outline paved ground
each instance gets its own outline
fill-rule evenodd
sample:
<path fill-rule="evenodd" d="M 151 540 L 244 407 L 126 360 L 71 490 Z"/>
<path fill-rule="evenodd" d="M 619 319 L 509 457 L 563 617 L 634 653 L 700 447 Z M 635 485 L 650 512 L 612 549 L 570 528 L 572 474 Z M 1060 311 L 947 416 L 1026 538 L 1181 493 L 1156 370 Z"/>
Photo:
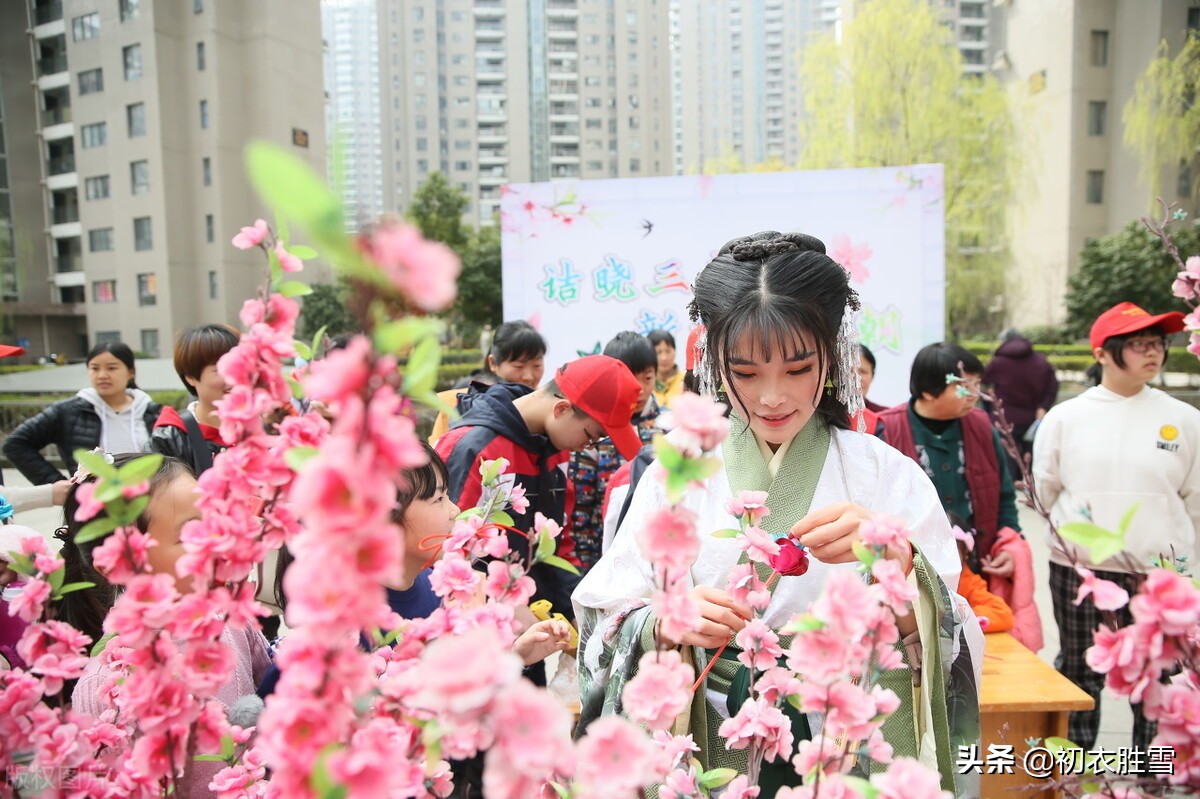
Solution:
<path fill-rule="evenodd" d="M 1033 549 L 1036 574 L 1039 588 L 1036 599 L 1043 622 L 1046 644 L 1039 655 L 1051 665 L 1058 650 L 1058 633 L 1054 623 L 1048 585 L 1048 548 L 1044 534 L 1045 524 L 1031 509 L 1020 508 L 1020 521 Z M 1101 732 L 1096 745 L 1111 750 L 1131 744 L 1132 715 L 1127 702 L 1106 692 L 1102 705 Z M 55 529 L 62 524 L 61 508 L 24 512 L 15 521 L 41 532 L 49 541 Z M 11 485 L 29 485 L 15 469 L 4 469 L 4 480 Z"/>

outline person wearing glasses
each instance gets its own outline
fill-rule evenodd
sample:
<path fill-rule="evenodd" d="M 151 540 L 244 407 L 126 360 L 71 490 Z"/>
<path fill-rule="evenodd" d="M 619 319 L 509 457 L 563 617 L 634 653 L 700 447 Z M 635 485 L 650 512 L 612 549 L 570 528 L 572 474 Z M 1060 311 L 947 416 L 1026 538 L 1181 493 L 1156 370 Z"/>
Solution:
<path fill-rule="evenodd" d="M 942 342 L 924 346 L 915 357 L 910 376 L 910 401 L 881 412 L 888 443 L 917 462 L 933 482 L 944 510 L 967 520 L 975 532 L 972 567 L 988 576 L 1012 577 L 1014 566 L 1012 555 L 994 550 L 1004 528 L 1020 533 L 1015 490 L 1001 442 L 986 413 L 976 407 L 984 368 L 978 358 L 958 345 Z"/>
<path fill-rule="evenodd" d="M 1086 550 L 1052 540 L 1050 551 L 1050 587 L 1061 647 L 1055 662 L 1057 669 L 1096 700 L 1094 711 L 1070 713 L 1068 738 L 1087 752 L 1094 746 L 1100 722 L 1100 697 L 1105 678 L 1090 669 L 1084 657 L 1102 617 L 1090 598 L 1075 602 L 1081 581 L 1076 564 L 1122 587 L 1132 596 L 1154 561 L 1162 556 L 1194 562 L 1200 506 L 1200 410 L 1148 385 L 1161 371 L 1167 356 L 1167 336 L 1184 329 L 1184 315 L 1176 312 L 1153 315 L 1125 301 L 1102 313 L 1090 329 L 1090 345 L 1101 372 L 1099 384 L 1053 408 L 1045 417 L 1034 443 L 1033 470 L 1037 493 L 1057 527 L 1070 522 L 1087 522 L 1116 531 L 1127 513 L 1136 506 L 1127 526 L 1124 551 L 1104 562 L 1095 562 Z M 1154 726 L 1134 704 L 1133 744 L 1145 749 L 1153 738 Z M 1121 627 L 1133 622 L 1128 606 L 1115 612 Z"/>

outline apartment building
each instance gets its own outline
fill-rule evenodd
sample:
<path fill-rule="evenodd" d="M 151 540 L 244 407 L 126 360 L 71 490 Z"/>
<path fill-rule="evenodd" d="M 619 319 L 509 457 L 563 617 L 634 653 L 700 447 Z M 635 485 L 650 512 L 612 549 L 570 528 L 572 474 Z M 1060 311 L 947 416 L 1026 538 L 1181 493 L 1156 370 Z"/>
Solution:
<path fill-rule="evenodd" d="M 512 182 L 569 178 L 627 177 L 668 174 L 674 170 L 668 0 L 376 0 L 380 63 L 385 206 L 402 211 L 429 173 L 440 171 L 471 198 L 470 215 L 480 224 L 491 224 L 499 207 L 501 185 Z"/>
<path fill-rule="evenodd" d="M 1008 70 L 996 73 L 1007 80 L 1016 102 L 1021 145 L 1030 169 L 1011 217 L 1011 240 L 1014 264 L 1008 275 L 1008 317 L 1017 325 L 1059 323 L 1065 318 L 1064 300 L 1069 276 L 1077 270 L 1082 249 L 1089 240 L 1110 234 L 1151 211 L 1149 184 L 1141 178 L 1138 159 L 1123 143 L 1122 113 L 1140 77 L 1164 40 L 1172 53 L 1178 52 L 1189 32 L 1200 31 L 1200 3 L 1195 0 L 1040 0 L 1036 3 L 1012 2 L 1005 9 Z M 1190 199 L 1192 171 L 1185 165 L 1165 169 L 1160 181 L 1168 201 L 1180 201 L 1193 219 L 1200 210 Z"/>
<path fill-rule="evenodd" d="M 235 251 L 228 242 L 240 227 L 265 213 L 244 177 L 243 146 L 254 138 L 285 144 L 323 173 L 325 166 L 319 0 L 182 0 L 168 3 L 143 0 L 14 0 L 3 5 L 5 46 L 2 54 L 6 124 L 16 105 L 37 124 L 23 125 L 10 145 L 29 157 L 12 183 L 17 236 L 31 245 L 17 252 L 17 297 L 83 311 L 87 329 L 70 328 L 74 341 L 56 348 L 78 356 L 94 341 L 119 339 L 150 355 L 169 354 L 176 329 L 212 321 L 235 322 L 244 300 L 254 296 L 264 276 L 262 255 Z M 19 62 L 30 64 L 31 81 L 13 86 L 7 75 L 25 70 Z M 8 47 L 19 31 L 25 45 Z"/>

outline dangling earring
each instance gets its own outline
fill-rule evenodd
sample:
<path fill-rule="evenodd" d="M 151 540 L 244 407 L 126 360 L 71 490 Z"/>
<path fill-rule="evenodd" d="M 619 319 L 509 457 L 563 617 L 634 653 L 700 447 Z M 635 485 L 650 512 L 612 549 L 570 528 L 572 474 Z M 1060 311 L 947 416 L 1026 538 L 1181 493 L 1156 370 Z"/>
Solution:
<path fill-rule="evenodd" d="M 834 385 L 832 379 L 827 377 L 827 378 L 824 384 L 824 393 L 827 395 L 832 395 L 834 390 Z"/>

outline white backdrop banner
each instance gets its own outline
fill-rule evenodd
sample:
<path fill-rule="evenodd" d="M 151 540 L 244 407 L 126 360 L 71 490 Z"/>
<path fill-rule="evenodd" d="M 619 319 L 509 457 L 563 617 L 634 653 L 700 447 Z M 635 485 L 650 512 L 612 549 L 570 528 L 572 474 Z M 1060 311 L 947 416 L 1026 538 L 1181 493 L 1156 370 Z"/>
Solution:
<path fill-rule="evenodd" d="M 618 331 L 666 329 L 675 336 L 681 368 L 690 324 L 686 310 L 695 276 L 729 239 L 765 230 L 808 233 L 824 240 L 828 253 L 851 273 L 852 284 L 864 300 L 859 329 L 880 362 L 870 399 L 890 405 L 906 399 L 910 361 L 921 346 L 942 339 L 944 328 L 944 245 L 943 172 L 941 164 L 903 167 L 553 182 L 507 185 L 501 203 L 504 319 L 526 319 L 541 331 L 548 344 L 546 379 L 564 362 L 599 350 Z"/>

